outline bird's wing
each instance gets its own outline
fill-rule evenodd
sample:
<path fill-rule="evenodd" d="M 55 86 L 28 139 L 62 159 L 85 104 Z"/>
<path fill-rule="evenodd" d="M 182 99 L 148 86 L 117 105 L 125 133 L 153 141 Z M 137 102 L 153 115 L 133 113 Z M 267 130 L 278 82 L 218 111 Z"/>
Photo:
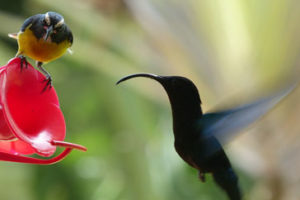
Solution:
<path fill-rule="evenodd" d="M 34 19 L 37 18 L 37 15 L 33 16 L 32 16 L 26 19 L 22 25 L 20 31 L 21 33 L 25 31 L 25 29 L 30 27 L 31 26 Z M 18 33 L 11 33 L 7 35 L 12 38 L 17 40 L 18 38 Z"/>
<path fill-rule="evenodd" d="M 39 18 L 39 17 L 41 14 L 37 15 L 35 15 L 30 17 L 25 20 L 21 27 L 20 31 L 23 32 L 28 28 L 31 27 L 32 23 L 35 19 Z"/>
<path fill-rule="evenodd" d="M 18 38 L 18 33 L 9 33 L 8 35 L 9 37 L 17 40 Z"/>
<path fill-rule="evenodd" d="M 72 55 L 73 53 L 72 49 L 70 48 L 67 49 L 68 53 Z"/>
<path fill-rule="evenodd" d="M 262 98 L 251 103 L 240 106 L 239 107 L 217 112 L 213 112 L 202 115 L 204 116 L 196 123 L 199 130 L 204 137 L 209 137 L 214 136 L 223 144 L 227 143 L 237 133 L 258 119 L 272 108 L 295 88 L 296 84 L 292 85 L 274 94 L 264 98 Z"/>

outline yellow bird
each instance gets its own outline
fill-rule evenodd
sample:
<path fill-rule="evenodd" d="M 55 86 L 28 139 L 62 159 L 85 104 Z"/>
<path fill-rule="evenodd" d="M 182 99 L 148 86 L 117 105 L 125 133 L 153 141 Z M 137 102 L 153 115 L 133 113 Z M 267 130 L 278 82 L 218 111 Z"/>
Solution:
<path fill-rule="evenodd" d="M 27 62 L 25 56 L 27 56 L 37 61 L 37 66 L 46 77 L 45 81 L 47 81 L 45 89 L 49 86 L 51 89 L 51 82 L 52 80 L 50 75 L 42 66 L 43 63 L 47 63 L 60 57 L 70 48 L 73 42 L 73 36 L 71 31 L 67 25 L 65 24 L 64 19 L 60 14 L 53 12 L 48 12 L 44 14 L 38 14 L 30 17 L 26 19 L 21 27 L 20 31 L 16 34 L 9 34 L 10 37 L 17 39 L 18 43 L 18 51 L 16 56 L 21 58 L 21 69 L 22 69 L 24 62 L 27 66 Z"/>

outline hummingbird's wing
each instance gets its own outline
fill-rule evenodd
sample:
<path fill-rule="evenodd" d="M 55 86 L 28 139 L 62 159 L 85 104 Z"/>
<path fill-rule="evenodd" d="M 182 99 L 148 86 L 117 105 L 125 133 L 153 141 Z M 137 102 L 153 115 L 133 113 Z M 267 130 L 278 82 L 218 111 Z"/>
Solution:
<path fill-rule="evenodd" d="M 297 84 L 295 84 L 265 98 L 262 98 L 251 103 L 247 104 L 234 108 L 222 111 L 217 112 L 213 112 L 205 114 L 203 116 L 199 121 L 197 125 L 202 136 L 207 137 L 215 136 L 222 144 L 226 143 L 239 131 L 240 131 L 258 119 L 272 108 L 295 88 Z"/>

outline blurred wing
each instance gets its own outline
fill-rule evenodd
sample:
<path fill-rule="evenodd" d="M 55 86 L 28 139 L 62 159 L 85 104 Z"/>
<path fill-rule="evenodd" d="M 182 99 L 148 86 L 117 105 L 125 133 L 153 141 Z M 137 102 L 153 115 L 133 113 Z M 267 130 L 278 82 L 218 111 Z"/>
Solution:
<path fill-rule="evenodd" d="M 282 90 L 274 95 L 263 98 L 251 103 L 235 108 L 223 111 L 204 114 L 200 121 L 199 121 L 197 125 L 204 137 L 209 137 L 214 136 L 223 144 L 227 143 L 237 132 L 242 130 L 255 121 L 267 112 L 272 108 L 295 88 L 296 84 L 291 87 L 286 88 Z"/>
<path fill-rule="evenodd" d="M 17 40 L 18 38 L 18 33 L 9 33 L 8 35 L 9 37 Z"/>

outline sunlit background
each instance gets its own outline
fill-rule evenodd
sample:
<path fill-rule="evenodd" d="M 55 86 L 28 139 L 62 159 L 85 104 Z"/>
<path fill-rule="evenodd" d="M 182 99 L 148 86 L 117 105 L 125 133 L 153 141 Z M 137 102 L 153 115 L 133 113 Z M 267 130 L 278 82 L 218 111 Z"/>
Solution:
<path fill-rule="evenodd" d="M 179 75 L 189 77 L 198 87 L 203 104 L 204 111 L 241 104 L 280 86 L 298 75 L 300 70 L 300 2 L 293 0 L 213 0 L 193 1 L 189 0 L 52 0 L 0 0 L 0 65 L 5 65 L 17 52 L 17 41 L 7 37 L 8 33 L 18 32 L 24 20 L 34 14 L 55 11 L 63 15 L 74 36 L 73 55 L 68 54 L 44 66 L 52 76 L 67 123 L 67 141 L 83 144 L 89 148 L 86 153 L 75 151 L 60 163 L 50 166 L 40 166 L 0 162 L 0 200 L 7 200 L 197 200 L 217 200 L 228 199 L 225 195 L 214 183 L 210 175 L 207 175 L 207 183 L 200 183 L 197 172 L 182 161 L 174 150 L 171 115 L 168 99 L 161 86 L 148 79 L 134 79 L 118 86 L 114 85 L 119 78 L 132 73 L 147 72 L 164 75 Z M 225 149 L 240 179 L 240 184 L 246 200 L 300 200 L 300 118 L 300 91 L 296 90 L 278 106 L 261 120 L 250 127 L 228 144 Z"/>

